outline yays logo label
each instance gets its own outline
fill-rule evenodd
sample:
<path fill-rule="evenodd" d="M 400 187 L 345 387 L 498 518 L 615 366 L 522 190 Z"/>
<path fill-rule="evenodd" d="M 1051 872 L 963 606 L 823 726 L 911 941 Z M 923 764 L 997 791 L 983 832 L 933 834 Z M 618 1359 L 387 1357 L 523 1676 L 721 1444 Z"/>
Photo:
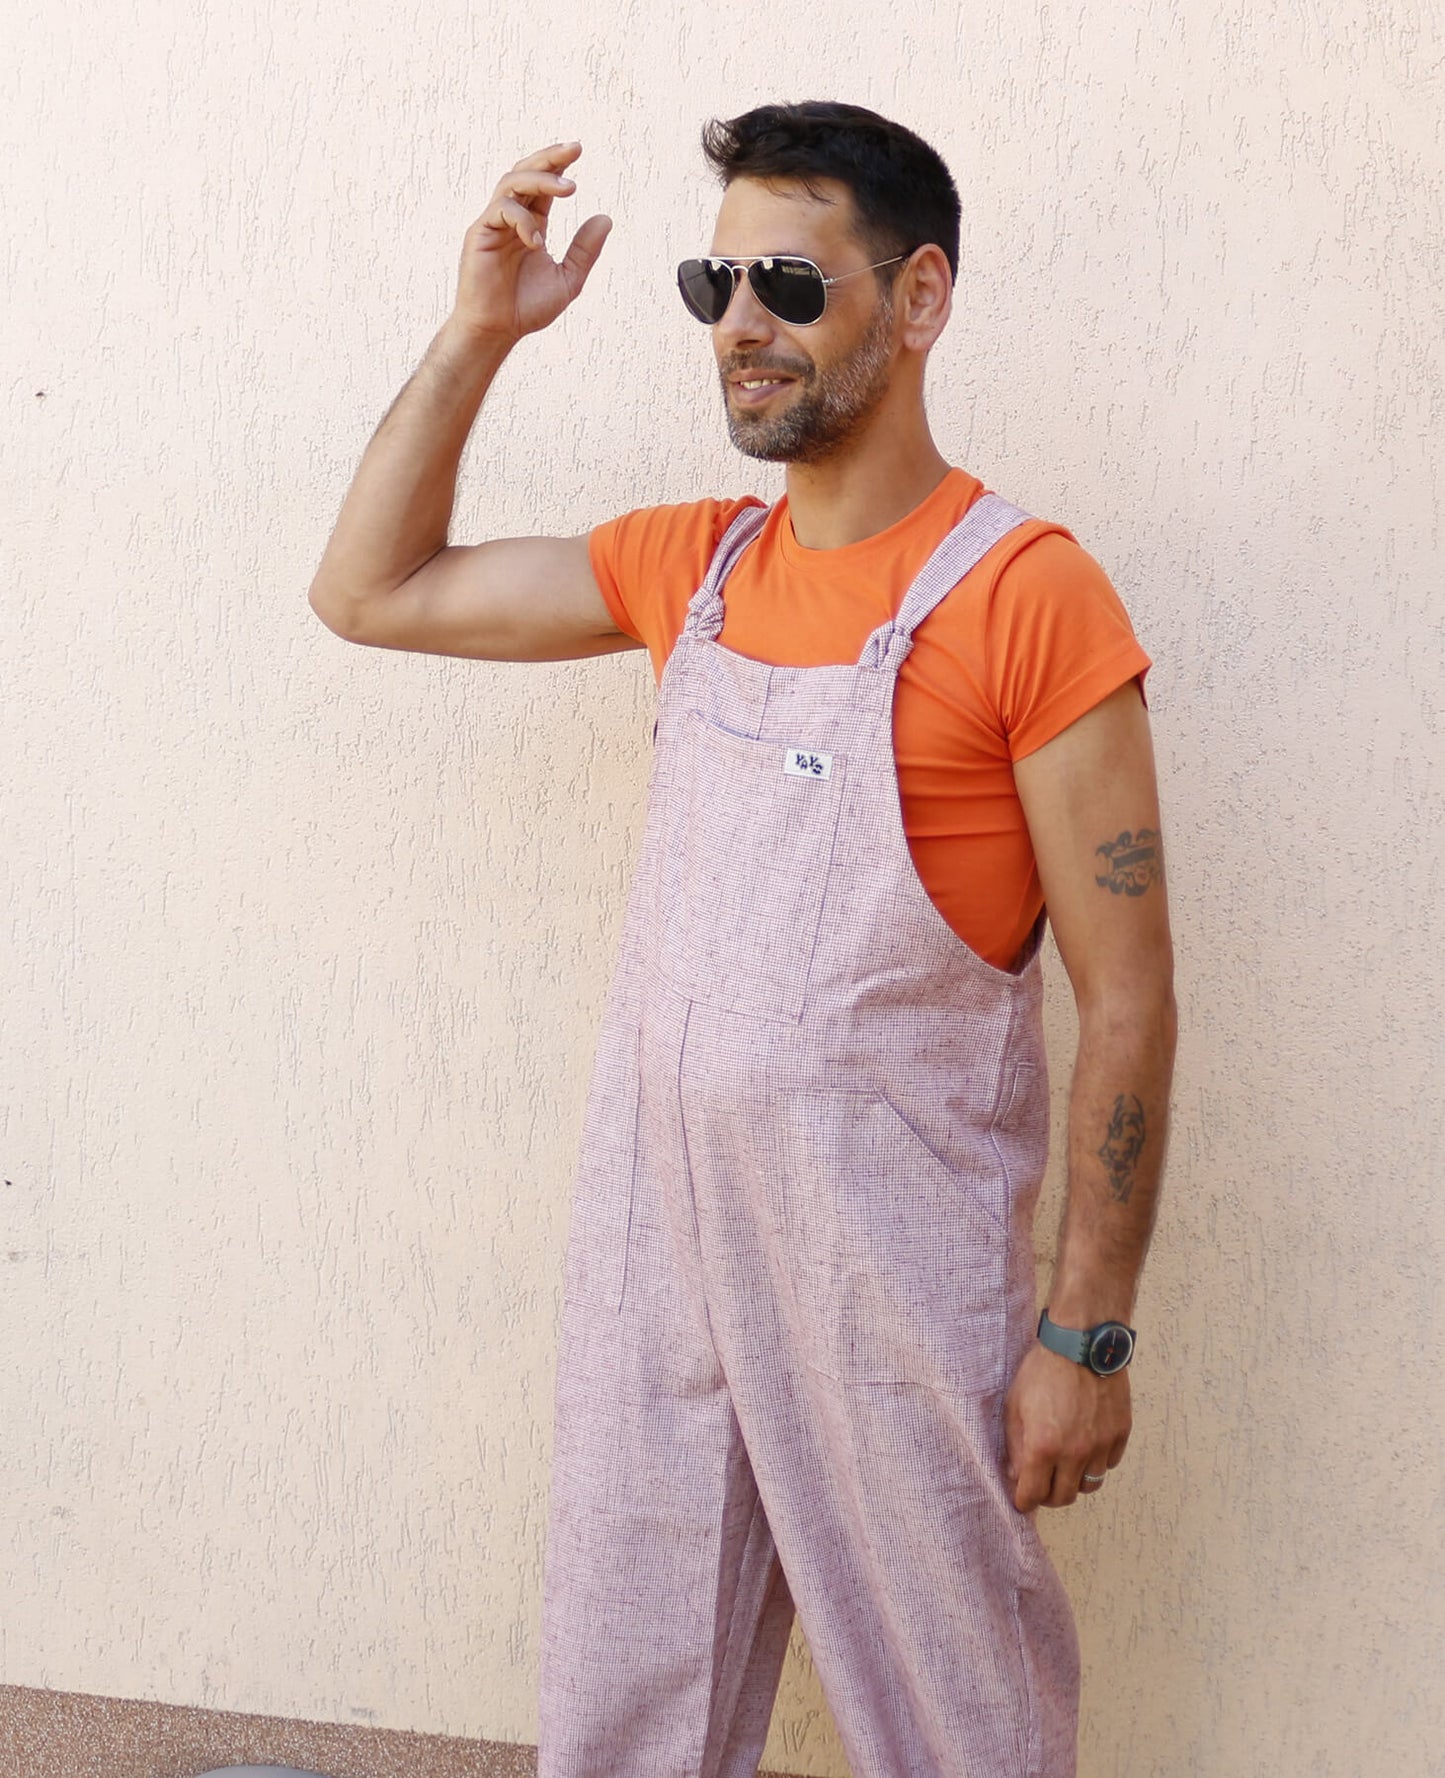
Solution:
<path fill-rule="evenodd" d="M 809 778 L 828 779 L 831 775 L 833 755 L 800 748 L 787 748 L 784 753 L 783 768 L 785 774 Z"/>

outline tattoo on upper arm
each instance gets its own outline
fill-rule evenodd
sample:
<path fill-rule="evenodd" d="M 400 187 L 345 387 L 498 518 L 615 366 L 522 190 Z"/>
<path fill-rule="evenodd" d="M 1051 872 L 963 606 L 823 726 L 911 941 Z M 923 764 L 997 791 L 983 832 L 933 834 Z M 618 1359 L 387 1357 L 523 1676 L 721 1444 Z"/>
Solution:
<path fill-rule="evenodd" d="M 1160 836 L 1156 830 L 1142 828 L 1136 832 L 1122 831 L 1116 840 L 1106 842 L 1096 847 L 1096 855 L 1105 858 L 1105 874 L 1095 876 L 1096 885 L 1107 888 L 1113 895 L 1142 896 L 1152 886 L 1162 880 L 1162 859 L 1160 853 Z"/>
<path fill-rule="evenodd" d="M 1143 1106 L 1138 1096 L 1119 1094 L 1116 1099 L 1104 1143 L 1097 1152 L 1108 1173 L 1111 1191 L 1118 1202 L 1127 1203 L 1135 1181 L 1135 1172 L 1146 1141 L 1146 1120 Z"/>

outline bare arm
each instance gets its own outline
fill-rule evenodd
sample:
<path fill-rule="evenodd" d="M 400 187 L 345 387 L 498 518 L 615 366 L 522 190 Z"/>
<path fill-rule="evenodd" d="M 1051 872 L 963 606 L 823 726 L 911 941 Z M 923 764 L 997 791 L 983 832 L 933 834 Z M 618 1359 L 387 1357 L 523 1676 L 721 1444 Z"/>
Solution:
<path fill-rule="evenodd" d="M 522 160 L 499 184 L 486 210 L 465 235 L 453 312 L 380 425 L 363 456 L 310 589 L 310 604 L 328 627 L 350 640 L 377 646 L 492 659 L 545 660 L 607 653 L 640 645 L 617 629 L 591 571 L 585 536 L 504 539 L 468 546 L 448 545 L 460 457 L 488 389 L 508 354 L 523 336 L 548 325 L 577 297 L 610 229 L 609 219 L 596 215 L 582 225 L 564 257 L 554 262 L 545 249 L 545 230 L 552 201 L 575 189 L 565 172 L 581 151 L 576 143 L 556 145 Z"/>
<path fill-rule="evenodd" d="M 1176 1028 L 1172 960 L 1157 793 L 1146 711 L 1132 681 L 1015 768 L 1056 940 L 1073 988 L 1079 1013 L 1079 1043 L 1070 1096 L 1067 1199 L 1049 1302 L 1050 1317 L 1064 1327 L 1086 1328 L 1105 1320 L 1130 1321 L 1153 1222 L 1164 1157 Z M 1072 1502 L 1085 1472 L 1098 1476 L 1121 1460 L 1131 1425 L 1128 1372 L 1105 1378 L 1035 1345 L 1014 1378 L 1006 1420 L 1019 1509 Z"/>

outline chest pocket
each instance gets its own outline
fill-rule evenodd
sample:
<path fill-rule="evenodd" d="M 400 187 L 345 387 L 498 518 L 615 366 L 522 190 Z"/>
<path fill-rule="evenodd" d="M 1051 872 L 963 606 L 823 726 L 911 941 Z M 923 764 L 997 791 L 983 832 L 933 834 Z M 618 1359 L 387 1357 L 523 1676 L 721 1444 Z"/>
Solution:
<path fill-rule="evenodd" d="M 846 759 L 812 748 L 808 736 L 759 741 L 723 730 L 692 711 L 679 728 L 661 825 L 659 968 L 675 986 L 695 1001 L 758 1017 L 795 1022 L 803 1016 L 846 782 Z"/>

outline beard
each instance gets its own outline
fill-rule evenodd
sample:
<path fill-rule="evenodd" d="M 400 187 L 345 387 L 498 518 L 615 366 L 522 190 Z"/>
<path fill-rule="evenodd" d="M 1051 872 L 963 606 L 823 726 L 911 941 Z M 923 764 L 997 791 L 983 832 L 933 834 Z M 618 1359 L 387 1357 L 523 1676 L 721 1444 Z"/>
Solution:
<path fill-rule="evenodd" d="M 815 463 L 831 455 L 857 436 L 880 404 L 888 385 L 891 348 L 892 304 L 885 298 L 878 304 L 862 337 L 845 355 L 823 367 L 808 359 L 776 355 L 760 358 L 747 354 L 733 354 L 720 365 L 727 424 L 732 444 L 745 455 L 765 461 Z M 771 370 L 797 378 L 797 389 L 784 412 L 771 416 L 736 410 L 727 395 L 727 378 L 741 371 L 762 372 Z"/>

